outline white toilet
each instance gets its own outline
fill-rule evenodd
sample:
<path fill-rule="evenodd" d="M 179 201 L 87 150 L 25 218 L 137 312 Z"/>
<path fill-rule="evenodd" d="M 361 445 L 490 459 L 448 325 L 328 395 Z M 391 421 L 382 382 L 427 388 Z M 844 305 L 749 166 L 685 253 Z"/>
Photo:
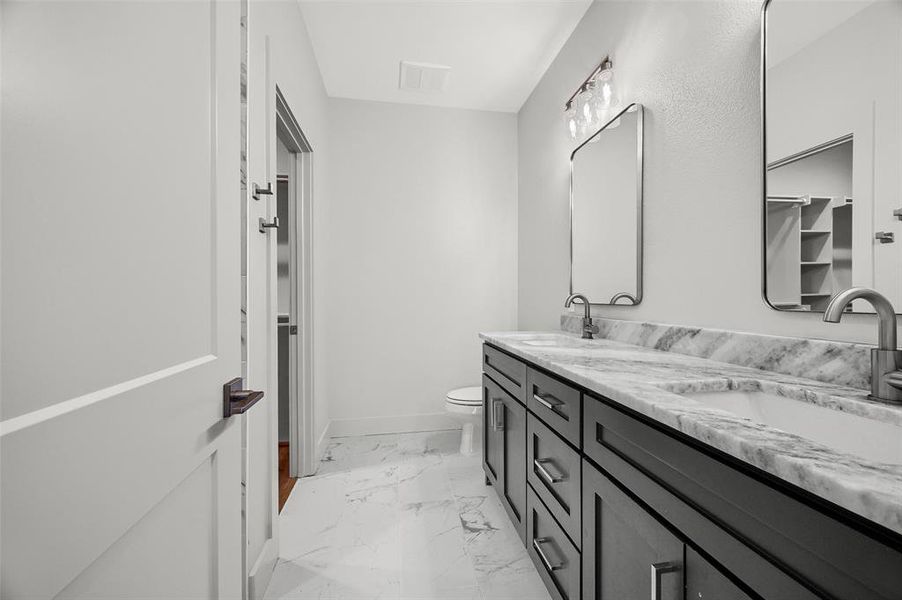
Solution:
<path fill-rule="evenodd" d="M 462 429 L 460 449 L 461 454 L 472 454 L 479 451 L 481 446 L 482 404 L 482 388 L 478 386 L 454 389 L 447 393 L 445 403 L 446 410 L 462 424 Z"/>

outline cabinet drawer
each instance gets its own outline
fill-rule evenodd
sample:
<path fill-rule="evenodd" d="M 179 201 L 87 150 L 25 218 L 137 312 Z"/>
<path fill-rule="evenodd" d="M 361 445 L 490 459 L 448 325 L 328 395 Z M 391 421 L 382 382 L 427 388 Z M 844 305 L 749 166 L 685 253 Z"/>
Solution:
<path fill-rule="evenodd" d="M 527 485 L 527 550 L 552 597 L 556 600 L 580 600 L 581 561 L 579 552 L 560 527 L 534 491 Z"/>
<path fill-rule="evenodd" d="M 529 413 L 527 425 L 527 479 L 536 493 L 576 546 L 580 547 L 581 493 L 581 480 L 580 455 L 556 434 L 533 415 Z"/>
<path fill-rule="evenodd" d="M 490 376 L 497 383 L 510 393 L 518 401 L 525 404 L 526 364 L 511 356 L 491 346 L 483 344 L 483 371 Z"/>
<path fill-rule="evenodd" d="M 580 448 L 581 430 L 581 411 L 580 392 L 567 384 L 534 369 L 529 367 L 527 375 L 527 384 L 526 395 L 528 408 L 566 440 L 576 447 Z"/>

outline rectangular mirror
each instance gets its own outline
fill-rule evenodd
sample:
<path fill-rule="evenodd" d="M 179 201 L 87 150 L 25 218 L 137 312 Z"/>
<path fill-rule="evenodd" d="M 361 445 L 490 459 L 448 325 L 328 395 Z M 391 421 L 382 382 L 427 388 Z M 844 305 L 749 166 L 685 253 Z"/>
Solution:
<path fill-rule="evenodd" d="M 570 293 L 582 293 L 594 304 L 638 304 L 642 298 L 643 110 L 640 104 L 631 104 L 574 151 L 571 156 L 570 215 Z"/>
<path fill-rule="evenodd" d="M 764 157 L 764 296 L 769 305 L 778 310 L 823 311 L 832 295 L 853 286 L 871 287 L 884 295 L 897 307 L 902 307 L 902 175 L 902 0 L 769 0 L 764 6 L 762 86 Z M 869 304 L 857 302 L 852 305 L 853 312 L 873 312 Z"/>

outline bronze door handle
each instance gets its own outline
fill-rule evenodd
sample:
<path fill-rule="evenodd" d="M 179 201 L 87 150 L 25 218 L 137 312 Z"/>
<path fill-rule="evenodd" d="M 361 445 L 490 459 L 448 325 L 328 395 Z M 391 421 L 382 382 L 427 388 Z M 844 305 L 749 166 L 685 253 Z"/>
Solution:
<path fill-rule="evenodd" d="M 260 391 L 248 390 L 242 389 L 242 378 L 237 377 L 223 385 L 223 417 L 227 418 L 235 414 L 243 414 L 264 397 L 264 392 Z"/>

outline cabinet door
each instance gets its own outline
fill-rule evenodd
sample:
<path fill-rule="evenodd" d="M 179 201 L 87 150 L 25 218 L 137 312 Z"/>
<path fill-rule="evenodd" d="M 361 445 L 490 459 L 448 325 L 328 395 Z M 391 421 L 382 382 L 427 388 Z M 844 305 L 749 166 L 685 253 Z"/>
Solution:
<path fill-rule="evenodd" d="M 686 547 L 685 560 L 686 594 L 687 600 L 702 600 L 706 599 L 727 600 L 752 600 L 751 596 L 748 595 L 700 555 L 689 547 Z"/>
<path fill-rule="evenodd" d="M 484 412 L 483 467 L 487 477 L 494 486 L 521 539 L 525 543 L 526 532 L 525 527 L 527 458 L 526 446 L 527 434 L 526 409 L 488 376 L 483 375 L 483 400 Z"/>
<path fill-rule="evenodd" d="M 483 375 L 483 416 L 484 420 L 483 435 L 483 467 L 488 481 L 493 485 L 498 486 L 499 482 L 503 482 L 503 431 L 500 427 L 500 415 L 503 409 L 504 391 L 486 375 Z"/>
<path fill-rule="evenodd" d="M 527 420 L 525 407 L 509 396 L 503 399 L 503 463 L 503 502 L 523 542 L 526 540 L 526 524 L 525 520 L 526 510 L 527 451 Z"/>
<path fill-rule="evenodd" d="M 658 600 L 683 600 L 683 544 L 674 535 L 591 464 L 583 459 L 583 600 L 617 600 L 651 598 Z"/>

